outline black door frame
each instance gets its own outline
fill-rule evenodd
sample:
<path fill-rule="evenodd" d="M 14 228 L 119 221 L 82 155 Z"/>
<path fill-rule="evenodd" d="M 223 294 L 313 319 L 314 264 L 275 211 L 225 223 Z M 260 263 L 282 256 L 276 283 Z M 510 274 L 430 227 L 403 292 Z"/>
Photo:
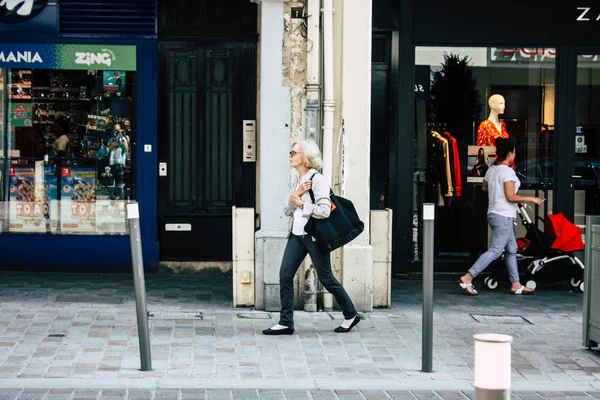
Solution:
<path fill-rule="evenodd" d="M 575 184 L 573 175 L 576 156 L 575 149 L 576 113 L 578 56 L 584 54 L 600 54 L 600 46 L 559 46 L 557 56 L 556 82 L 557 86 L 556 90 L 555 113 L 556 117 L 555 130 L 557 136 L 555 152 L 556 158 L 556 165 L 562 168 L 555 168 L 555 189 L 553 197 L 555 211 L 562 211 L 569 220 L 574 221 L 575 201 Z"/>

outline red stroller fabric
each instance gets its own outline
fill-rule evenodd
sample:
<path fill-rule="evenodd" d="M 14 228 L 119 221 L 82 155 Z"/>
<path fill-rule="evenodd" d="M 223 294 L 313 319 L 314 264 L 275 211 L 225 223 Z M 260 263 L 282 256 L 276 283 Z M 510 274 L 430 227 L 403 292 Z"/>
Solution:
<path fill-rule="evenodd" d="M 582 236 L 580 228 L 571 222 L 561 212 L 556 214 L 550 214 L 546 216 L 544 227 L 545 233 L 550 236 L 553 240 L 551 247 L 553 249 L 557 249 L 566 252 L 571 252 L 579 250 L 583 250 L 585 246 L 582 240 Z"/>

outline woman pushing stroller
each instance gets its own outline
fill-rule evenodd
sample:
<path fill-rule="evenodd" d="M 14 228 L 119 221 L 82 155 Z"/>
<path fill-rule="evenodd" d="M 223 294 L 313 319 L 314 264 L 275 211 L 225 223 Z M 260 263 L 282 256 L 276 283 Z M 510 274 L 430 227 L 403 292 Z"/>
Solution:
<path fill-rule="evenodd" d="M 517 247 L 514 226 L 514 220 L 517 215 L 517 203 L 534 203 L 539 206 L 543 200 L 532 196 L 521 196 L 517 194 L 521 183 L 514 170 L 508 165 L 513 165 L 515 157 L 515 140 L 512 136 L 508 139 L 497 138 L 495 142 L 496 150 L 496 161 L 487 171 L 484 179 L 482 189 L 488 192 L 489 205 L 487 215 L 488 222 L 492 230 L 490 245 L 489 249 L 479 257 L 467 273 L 459 278 L 459 286 L 469 295 L 478 295 L 471 281 L 483 271 L 505 251 L 505 261 L 511 283 L 511 293 L 519 295 L 530 294 L 535 290 L 521 285 L 516 257 Z"/>

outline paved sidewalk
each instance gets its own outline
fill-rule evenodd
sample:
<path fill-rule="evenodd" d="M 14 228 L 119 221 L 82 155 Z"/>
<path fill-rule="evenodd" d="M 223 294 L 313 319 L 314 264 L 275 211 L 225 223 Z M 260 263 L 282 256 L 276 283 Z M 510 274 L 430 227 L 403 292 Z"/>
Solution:
<path fill-rule="evenodd" d="M 66 389 L 23 389 L 4 390 L 0 389 L 0 400 L 149 400 L 463 400 L 476 399 L 473 391 L 463 392 L 441 391 L 406 391 L 362 390 L 258 390 L 254 389 L 236 390 L 216 390 L 194 389 L 181 390 L 175 389 L 154 390 L 134 389 L 82 389 L 78 390 Z M 561 400 L 565 399 L 584 400 L 594 400 L 600 398 L 600 392 L 527 392 L 511 392 L 511 398 L 517 400 Z"/>
<path fill-rule="evenodd" d="M 19 389 L 6 398 L 15 398 L 21 390 L 44 390 L 45 399 L 76 398 L 72 393 L 45 394 L 52 389 L 94 389 L 99 397 L 100 390 L 147 390 L 153 394 L 165 392 L 167 398 L 182 389 L 197 389 L 213 398 L 205 389 L 222 389 L 228 394 L 214 394 L 215 398 L 231 398 L 236 391 L 255 390 L 297 390 L 304 394 L 323 391 L 325 398 L 337 390 L 386 391 L 389 399 L 393 391 L 400 391 L 409 398 L 424 391 L 439 399 L 447 392 L 457 399 L 473 390 L 473 334 L 485 332 L 504 333 L 513 336 L 512 379 L 514 392 L 526 391 L 536 400 L 543 391 L 559 398 L 597 396 L 600 389 L 600 352 L 581 347 L 582 295 L 571 291 L 568 284 L 556 284 L 540 290 L 533 296 L 510 296 L 507 283 L 496 291 L 480 290 L 480 296 L 470 297 L 463 294 L 457 284 L 439 281 L 435 286 L 433 373 L 421 373 L 421 282 L 393 281 L 393 308 L 372 311 L 349 335 L 332 332 L 342 319 L 341 312 L 296 313 L 296 335 L 269 338 L 259 332 L 277 322 L 278 314 L 231 308 L 231 284 L 229 278 L 163 275 L 147 275 L 148 310 L 155 315 L 150 319 L 153 371 L 139 372 L 139 354 L 132 277 L 127 275 L 16 273 L 0 272 L 0 390 Z M 354 393 L 343 398 L 371 398 Z M 20 398 L 39 398 L 25 392 Z M 128 398 L 122 393 L 113 398 Z"/>

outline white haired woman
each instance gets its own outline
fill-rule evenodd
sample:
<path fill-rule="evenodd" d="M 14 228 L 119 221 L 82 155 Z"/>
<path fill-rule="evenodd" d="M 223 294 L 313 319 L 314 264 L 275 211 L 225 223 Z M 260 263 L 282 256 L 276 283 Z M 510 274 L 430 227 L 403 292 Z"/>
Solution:
<path fill-rule="evenodd" d="M 298 173 L 298 180 L 293 187 L 295 188 L 289 195 L 285 202 L 284 215 L 292 217 L 292 227 L 284 253 L 280 269 L 280 291 L 281 309 L 279 322 L 274 326 L 262 332 L 266 335 L 290 335 L 294 333 L 293 309 L 294 301 L 293 278 L 304 259 L 308 253 L 317 271 L 320 282 L 335 298 L 342 309 L 345 318 L 341 325 L 333 331 L 340 333 L 349 332 L 354 326 L 360 322 L 360 317 L 345 289 L 334 276 L 332 272 L 330 257 L 330 252 L 321 250 L 314 239 L 303 230 L 309 218 L 325 219 L 329 217 L 331 211 L 330 188 L 324 176 L 316 171 L 322 167 L 322 161 L 319 149 L 315 142 L 310 140 L 303 140 L 295 142 L 289 154 L 290 166 L 296 169 Z M 316 202 L 312 202 L 309 191 L 312 188 Z"/>

